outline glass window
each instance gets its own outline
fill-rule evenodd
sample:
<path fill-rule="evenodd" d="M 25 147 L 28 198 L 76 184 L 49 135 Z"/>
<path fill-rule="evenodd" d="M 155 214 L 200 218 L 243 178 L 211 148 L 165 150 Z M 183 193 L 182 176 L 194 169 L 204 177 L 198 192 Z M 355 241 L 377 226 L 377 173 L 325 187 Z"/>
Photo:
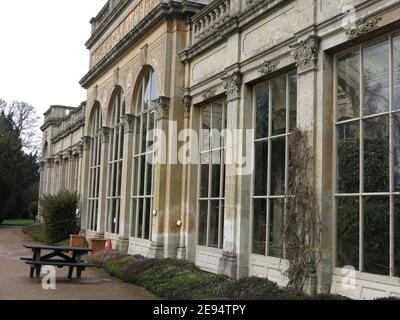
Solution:
<path fill-rule="evenodd" d="M 100 180 L 101 160 L 101 138 L 102 118 L 101 110 L 99 105 L 97 105 L 94 110 L 91 120 L 90 129 L 91 142 L 90 147 L 90 155 L 89 176 L 88 213 L 88 229 L 92 231 L 97 231 L 98 223 L 98 218 L 99 196 L 100 192 L 99 187 Z"/>
<path fill-rule="evenodd" d="M 254 145 L 254 162 L 255 167 L 253 181 L 253 242 L 252 249 L 254 254 L 283 258 L 284 254 L 282 237 L 283 231 L 283 203 L 287 190 L 288 170 L 288 140 L 292 129 L 297 126 L 297 73 L 289 73 L 275 78 L 256 86 L 254 90 L 254 122 L 256 130 Z"/>
<path fill-rule="evenodd" d="M 400 189 L 400 172 L 399 163 L 400 155 L 399 126 L 400 112 L 398 106 L 398 91 L 399 85 L 396 79 L 399 74 L 399 36 L 388 35 L 385 39 L 357 47 L 344 55 L 338 56 L 336 60 L 337 105 L 336 110 L 338 117 L 336 121 L 336 217 L 337 224 L 336 255 L 336 267 L 351 265 L 361 272 L 390 276 L 400 276 L 396 268 L 399 250 L 396 226 L 399 222 L 398 201 L 396 197 Z M 390 237 L 390 230 L 394 230 L 395 237 Z M 360 87 L 359 83 L 358 78 L 362 78 Z M 390 254 L 393 247 L 395 254 Z M 392 75 L 394 81 L 389 81 Z"/>
<path fill-rule="evenodd" d="M 154 171 L 153 162 L 155 151 L 154 139 L 155 119 L 155 109 L 151 101 L 155 100 L 157 91 L 156 84 L 156 75 L 152 70 L 148 70 L 144 76 L 140 85 L 135 102 L 136 110 L 133 161 L 133 175 L 131 219 L 131 228 L 130 235 L 135 238 L 150 240 L 151 236 L 153 203 L 154 199 Z"/>
<path fill-rule="evenodd" d="M 198 245 L 222 249 L 223 243 L 224 213 L 225 161 L 225 147 L 222 140 L 222 132 L 226 127 L 226 106 L 225 101 L 217 101 L 202 108 L 201 113 L 200 128 L 202 128 L 201 137 L 201 150 L 200 155 L 201 163 L 199 167 L 199 202 Z"/>
<path fill-rule="evenodd" d="M 116 93 L 114 97 L 111 113 L 111 125 L 109 149 L 108 176 L 107 218 L 107 231 L 114 234 L 119 234 L 120 209 L 121 195 L 122 171 L 124 140 L 124 126 L 122 117 L 125 115 L 125 98 L 122 90 L 120 88 Z"/>

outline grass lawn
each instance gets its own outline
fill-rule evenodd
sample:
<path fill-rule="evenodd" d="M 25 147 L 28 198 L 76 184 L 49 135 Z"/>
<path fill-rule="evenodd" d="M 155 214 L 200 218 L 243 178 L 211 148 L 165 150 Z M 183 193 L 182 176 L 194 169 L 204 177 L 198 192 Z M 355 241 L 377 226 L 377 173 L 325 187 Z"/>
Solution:
<path fill-rule="evenodd" d="M 15 226 L 28 226 L 33 224 L 34 222 L 34 220 L 30 219 L 15 219 L 11 220 L 4 220 L 2 224 L 4 225 Z"/>

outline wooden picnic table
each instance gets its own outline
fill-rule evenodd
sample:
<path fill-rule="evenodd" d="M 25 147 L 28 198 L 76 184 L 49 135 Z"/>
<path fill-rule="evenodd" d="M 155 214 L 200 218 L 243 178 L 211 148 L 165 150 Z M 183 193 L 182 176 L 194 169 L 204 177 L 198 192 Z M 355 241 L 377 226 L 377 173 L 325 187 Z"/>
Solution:
<path fill-rule="evenodd" d="M 82 271 L 90 267 L 95 267 L 94 265 L 88 264 L 83 261 L 82 257 L 92 251 L 90 248 L 70 247 L 64 247 L 34 244 L 30 245 L 24 245 L 24 248 L 31 249 L 33 253 L 33 257 L 21 257 L 21 260 L 30 266 L 30 278 L 34 278 L 35 272 L 36 270 L 36 281 L 40 283 L 41 266 L 54 266 L 60 268 L 67 267 L 69 268 L 68 279 L 72 279 L 73 271 L 75 267 L 77 270 L 77 280 L 80 284 Z M 49 251 L 51 252 L 42 256 L 42 251 Z M 68 253 L 72 253 L 72 255 L 68 255 Z"/>

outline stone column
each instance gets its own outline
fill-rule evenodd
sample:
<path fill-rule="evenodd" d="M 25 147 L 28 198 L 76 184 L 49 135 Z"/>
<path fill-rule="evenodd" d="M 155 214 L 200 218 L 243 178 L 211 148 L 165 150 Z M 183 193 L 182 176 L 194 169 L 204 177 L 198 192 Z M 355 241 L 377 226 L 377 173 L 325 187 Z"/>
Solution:
<path fill-rule="evenodd" d="M 48 158 L 47 161 L 47 173 L 46 171 L 47 176 L 46 180 L 47 180 L 46 186 L 46 190 L 43 192 L 47 194 L 52 194 L 54 186 L 53 172 L 54 170 L 54 159 L 52 158 Z"/>
<path fill-rule="evenodd" d="M 118 249 L 127 253 L 129 245 L 129 239 L 131 210 L 130 206 L 131 202 L 131 197 L 132 173 L 133 175 L 132 166 L 133 159 L 132 158 L 134 143 L 134 115 L 130 114 L 123 115 L 124 131 L 124 158 L 122 170 L 121 193 L 120 218 L 119 225 L 119 237 L 117 245 Z"/>
<path fill-rule="evenodd" d="M 148 256 L 151 258 L 163 258 L 164 256 L 165 231 L 167 199 L 166 197 L 167 189 L 167 149 L 167 141 L 169 125 L 169 98 L 161 97 L 157 100 L 152 102 L 155 106 L 156 110 L 156 129 L 162 136 L 156 137 L 155 150 L 156 148 L 154 171 L 154 197 L 153 206 L 152 225 L 151 244 Z"/>
<path fill-rule="evenodd" d="M 189 197 L 187 188 L 189 179 L 190 168 L 190 164 L 185 164 L 187 165 L 183 165 L 182 176 L 182 191 L 181 195 L 182 199 L 181 204 L 181 219 L 182 225 L 180 231 L 180 239 L 179 246 L 177 254 L 177 259 L 188 259 L 188 238 L 189 232 L 194 232 L 194 230 L 190 230 L 190 222 L 196 220 L 191 220 L 190 216 L 189 211 L 190 210 L 188 205 L 190 197 Z M 184 128 L 186 129 L 190 128 L 191 115 L 192 103 L 192 99 L 190 95 L 185 95 L 182 100 L 184 108 L 183 114 L 184 124 Z M 188 145 L 189 150 L 185 149 L 185 152 L 193 153 L 193 149 Z M 191 143 L 193 142 L 191 137 L 190 142 Z"/>
<path fill-rule="evenodd" d="M 236 136 L 235 130 L 239 129 L 241 92 L 242 82 L 242 74 L 237 70 L 223 78 L 224 84 L 227 94 L 227 130 L 233 139 L 227 139 L 227 153 L 225 192 L 225 206 L 224 229 L 224 235 L 223 256 L 220 262 L 220 268 L 219 273 L 235 278 L 237 277 L 238 258 L 237 241 L 236 237 L 238 228 L 238 219 L 237 214 L 238 202 L 237 193 L 238 189 L 237 160 L 237 149 L 240 143 L 240 137 Z"/>
<path fill-rule="evenodd" d="M 101 131 L 101 165 L 99 193 L 98 223 L 97 236 L 100 237 L 104 237 L 105 233 L 107 214 L 106 212 L 107 208 L 107 184 L 108 176 L 107 178 L 108 166 L 108 159 L 110 131 L 110 127 L 104 127 L 100 129 Z"/>
<path fill-rule="evenodd" d="M 80 161 L 79 180 L 79 191 L 81 198 L 81 232 L 86 232 L 89 226 L 88 217 L 88 201 L 89 175 L 90 148 L 91 142 L 91 137 L 85 135 L 81 140 L 81 142 L 77 150 L 79 157 Z"/>
<path fill-rule="evenodd" d="M 297 123 L 300 130 L 307 132 L 309 146 L 315 157 L 316 147 L 315 143 L 316 125 L 316 121 L 315 116 L 317 108 L 317 101 L 316 97 L 318 63 L 320 44 L 320 39 L 315 35 L 311 35 L 292 46 L 291 56 L 296 60 L 298 78 L 297 91 L 298 89 L 297 113 Z M 314 293 L 317 288 L 316 274 L 312 274 L 308 280 L 305 287 L 305 291 L 309 293 Z M 316 160 L 314 156 L 314 161 L 310 165 L 309 180 L 316 187 L 316 181 L 315 170 Z M 320 197 L 320 189 L 319 191 L 315 188 L 316 197 Z"/>

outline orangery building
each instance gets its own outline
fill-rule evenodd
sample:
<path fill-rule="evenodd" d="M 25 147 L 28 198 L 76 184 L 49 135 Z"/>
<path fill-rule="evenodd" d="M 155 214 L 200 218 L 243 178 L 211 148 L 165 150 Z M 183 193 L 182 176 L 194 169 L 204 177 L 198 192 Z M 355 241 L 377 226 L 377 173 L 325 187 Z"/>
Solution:
<path fill-rule="evenodd" d="M 305 132 L 310 156 L 307 175 L 315 198 L 319 229 L 317 266 L 312 283 L 319 292 L 341 294 L 358 299 L 400 295 L 400 0 L 109 0 L 98 14 L 90 20 L 92 33 L 86 45 L 90 53 L 90 66 L 80 83 L 87 91 L 87 100 L 78 107 L 54 105 L 44 115 L 40 194 L 54 194 L 62 190 L 76 191 L 80 194 L 81 229 L 87 238 L 110 238 L 115 249 L 154 258 L 186 259 L 193 262 L 203 270 L 236 278 L 251 276 L 267 278 L 283 286 L 288 283 L 288 262 L 283 229 L 286 213 L 283 204 L 290 199 L 292 165 L 290 142 L 293 131 Z"/>

